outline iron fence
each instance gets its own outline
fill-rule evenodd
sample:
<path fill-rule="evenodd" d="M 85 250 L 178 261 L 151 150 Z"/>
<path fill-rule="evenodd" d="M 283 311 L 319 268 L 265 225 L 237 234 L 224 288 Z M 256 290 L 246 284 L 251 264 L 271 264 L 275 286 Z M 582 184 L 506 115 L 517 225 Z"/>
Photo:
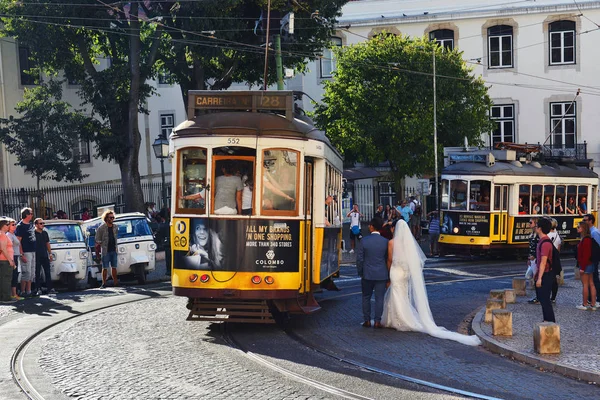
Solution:
<path fill-rule="evenodd" d="M 31 207 L 36 217 L 40 216 L 50 220 L 58 210 L 65 211 L 70 219 L 80 219 L 82 211 L 86 207 L 94 217 L 97 205 L 114 204 L 116 213 L 121 213 L 128 209 L 124 201 L 123 188 L 121 183 L 99 183 L 94 184 L 48 187 L 44 187 L 39 190 L 32 188 L 6 188 L 0 189 L 0 215 L 7 216 L 19 220 L 22 207 Z M 141 184 L 145 202 L 152 202 L 162 206 L 161 183 L 145 180 Z M 167 203 L 169 202 L 171 190 L 171 182 L 166 182 Z"/>

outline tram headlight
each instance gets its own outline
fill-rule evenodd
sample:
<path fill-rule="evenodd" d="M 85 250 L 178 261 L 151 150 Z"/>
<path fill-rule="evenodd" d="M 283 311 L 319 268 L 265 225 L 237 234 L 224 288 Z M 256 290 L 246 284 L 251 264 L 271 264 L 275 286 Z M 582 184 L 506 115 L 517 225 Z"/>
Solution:
<path fill-rule="evenodd" d="M 459 229 L 458 227 L 454 227 L 453 229 L 453 233 L 457 234 L 459 233 Z"/>
<path fill-rule="evenodd" d="M 200 281 L 203 283 L 205 283 L 209 281 L 210 277 L 208 274 L 203 274 L 202 276 L 201 274 Z"/>
<path fill-rule="evenodd" d="M 274 282 L 274 278 L 271 276 L 267 276 L 264 278 L 264 282 L 269 285 L 273 284 Z"/>
<path fill-rule="evenodd" d="M 251 280 L 253 284 L 260 284 L 262 280 L 260 276 L 256 275 L 252 277 Z"/>
<path fill-rule="evenodd" d="M 189 278 L 190 282 L 194 283 L 195 282 L 198 280 L 198 275 L 196 274 L 191 274 Z"/>

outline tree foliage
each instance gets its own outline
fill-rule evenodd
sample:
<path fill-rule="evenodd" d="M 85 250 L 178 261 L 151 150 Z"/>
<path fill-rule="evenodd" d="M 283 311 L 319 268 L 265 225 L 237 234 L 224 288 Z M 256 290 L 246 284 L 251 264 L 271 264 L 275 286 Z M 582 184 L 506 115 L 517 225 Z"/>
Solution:
<path fill-rule="evenodd" d="M 106 2 L 93 0 L 78 0 L 75 4 L 61 0 L 30 0 L 26 2 L 2 1 L 0 5 L 3 35 L 15 37 L 21 45 L 29 47 L 33 61 L 39 64 L 44 73 L 52 75 L 63 71 L 67 79 L 81 83 L 80 97 L 93 114 L 105 122 L 108 129 L 94 137 L 97 152 L 101 158 L 117 162 L 120 166 L 126 206 L 130 210 L 143 209 L 143 201 L 138 164 L 141 137 L 138 126 L 138 112 L 147 112 L 144 107 L 146 100 L 155 91 L 148 81 L 162 73 L 168 73 L 172 82 L 181 84 L 185 105 L 188 89 L 225 89 L 235 82 L 262 82 L 264 47 L 259 46 L 265 41 L 258 28 L 254 34 L 255 25 L 267 5 L 267 0 L 230 0 Z M 296 34 L 283 43 L 283 64 L 301 69 L 307 59 L 315 58 L 329 38 L 340 8 L 348 0 L 320 0 L 296 1 L 272 0 L 272 12 L 296 11 Z M 270 52 L 268 82 L 275 81 L 274 56 Z"/>
<path fill-rule="evenodd" d="M 323 101 L 315 107 L 315 120 L 350 162 L 357 161 L 372 164 L 388 160 L 397 182 L 406 176 L 418 175 L 432 171 L 434 166 L 433 77 L 433 51 L 436 59 L 437 134 L 439 151 L 445 146 L 457 146 L 462 144 L 465 136 L 473 146 L 481 143 L 481 134 L 491 130 L 488 112 L 491 102 L 482 79 L 473 77 L 458 51 L 446 51 L 436 43 L 422 38 L 412 38 L 384 34 L 365 42 L 337 50 L 337 68 L 332 81 L 326 83 Z"/>
<path fill-rule="evenodd" d="M 62 82 L 52 80 L 33 88 L 25 89 L 24 99 L 16 105 L 15 111 L 22 116 L 16 118 L 0 119 L 0 140 L 5 144 L 8 151 L 16 155 L 18 160 L 16 164 L 24 168 L 25 172 L 34 176 L 38 181 L 45 180 L 66 181 L 70 182 L 83 180 L 87 176 L 82 173 L 78 159 L 74 157 L 73 146 L 80 140 L 88 140 L 102 129 L 98 121 L 82 114 L 79 110 L 75 110 L 66 102 L 62 100 Z"/>

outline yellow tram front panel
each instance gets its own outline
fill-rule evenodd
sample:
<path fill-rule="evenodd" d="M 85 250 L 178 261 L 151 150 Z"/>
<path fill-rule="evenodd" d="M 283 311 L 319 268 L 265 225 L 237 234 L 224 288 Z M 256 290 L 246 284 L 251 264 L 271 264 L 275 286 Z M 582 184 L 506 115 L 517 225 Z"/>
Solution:
<path fill-rule="evenodd" d="M 305 241 L 304 220 L 250 219 L 181 218 L 174 217 L 172 224 L 172 250 L 173 254 L 172 283 L 173 287 L 197 289 L 232 289 L 245 291 L 254 290 L 293 290 L 304 293 L 302 260 Z"/>
<path fill-rule="evenodd" d="M 314 261 L 312 275 L 312 280 L 314 284 L 319 284 L 328 277 L 339 271 L 341 246 L 341 228 L 337 227 L 326 227 L 324 228 L 315 228 L 314 233 Z"/>

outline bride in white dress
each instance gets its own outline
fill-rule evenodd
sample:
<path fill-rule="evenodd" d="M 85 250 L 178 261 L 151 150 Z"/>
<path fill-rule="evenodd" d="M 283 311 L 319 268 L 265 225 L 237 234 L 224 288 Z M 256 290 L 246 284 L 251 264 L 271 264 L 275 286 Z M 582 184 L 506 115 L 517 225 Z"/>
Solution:
<path fill-rule="evenodd" d="M 435 337 L 452 340 L 468 345 L 476 346 L 482 344 L 477 336 L 471 336 L 449 331 L 442 327 L 438 327 L 434 321 L 430 309 L 422 271 L 426 257 L 412 235 L 410 229 L 404 220 L 399 220 L 396 225 L 393 238 L 388 247 L 388 266 L 391 260 L 390 275 L 391 284 L 385 295 L 382 322 L 383 326 L 402 331 L 414 331 L 426 333 Z"/>

